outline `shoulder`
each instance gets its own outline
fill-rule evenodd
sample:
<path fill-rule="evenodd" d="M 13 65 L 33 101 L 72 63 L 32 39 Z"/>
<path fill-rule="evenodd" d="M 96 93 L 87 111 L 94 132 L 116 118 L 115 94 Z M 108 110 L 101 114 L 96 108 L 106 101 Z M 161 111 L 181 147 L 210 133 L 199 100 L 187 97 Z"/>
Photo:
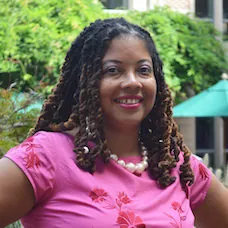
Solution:
<path fill-rule="evenodd" d="M 205 165 L 204 164 L 202 158 L 194 154 L 191 154 L 189 158 L 190 166 L 194 174 L 195 178 L 194 183 L 205 180 L 206 181 L 207 179 L 211 180 L 212 174 L 209 168 Z M 183 152 L 180 152 L 178 166 L 177 165 L 178 169 L 182 163 L 183 165 L 184 159 L 184 157 Z"/>
<path fill-rule="evenodd" d="M 190 166 L 194 174 L 194 183 L 190 186 L 187 187 L 189 196 L 191 209 L 195 209 L 201 205 L 203 201 L 204 201 L 209 189 L 212 178 L 212 173 L 209 169 L 209 168 L 204 165 L 202 161 L 199 157 L 192 154 L 190 157 Z M 180 165 L 183 164 L 184 159 L 183 152 L 180 152 L 179 159 L 180 159 L 176 168 L 178 169 L 177 173 L 180 173 Z"/>
<path fill-rule="evenodd" d="M 212 175 L 212 179 L 210 183 L 206 197 L 202 204 L 194 210 L 194 214 L 196 218 L 196 225 L 202 227 L 210 228 L 217 227 L 228 227 L 228 191 L 226 187 L 220 182 L 217 179 L 214 175 Z"/>
<path fill-rule="evenodd" d="M 40 131 L 23 141 L 22 143 L 15 147 L 9 150 L 4 156 L 23 166 L 27 168 L 37 168 L 45 164 L 45 167 L 49 167 L 51 164 L 53 167 L 64 157 L 65 153 L 67 156 L 72 155 L 73 157 L 73 140 L 67 135 L 62 133 L 50 132 Z"/>
<path fill-rule="evenodd" d="M 190 157 L 190 161 L 191 167 L 194 173 L 195 177 L 195 179 L 194 184 L 198 185 L 200 181 L 201 182 L 208 185 L 207 186 L 208 188 L 212 178 L 212 173 L 210 169 L 204 164 L 202 159 L 201 158 L 197 156 L 192 154 Z"/>
<path fill-rule="evenodd" d="M 15 163 L 20 169 L 24 174 L 32 185 L 34 191 L 35 197 L 37 202 L 47 197 L 49 193 L 51 193 L 55 185 L 56 178 L 59 174 L 59 167 L 61 163 L 70 158 L 74 159 L 73 144 L 73 140 L 69 136 L 62 133 L 40 131 L 35 134 L 27 139 L 17 146 L 9 150 L 4 156 L 9 159 Z"/>
<path fill-rule="evenodd" d="M 56 132 L 52 132 L 40 131 L 38 132 L 32 136 L 29 137 L 22 142 L 22 143 L 15 147 L 10 150 L 9 149 L 9 153 L 17 152 L 18 151 L 22 151 L 26 152 L 31 151 L 39 151 L 41 152 L 45 150 L 51 150 L 55 148 L 59 148 L 59 145 L 63 146 L 70 145 L 68 146 L 73 146 L 73 140 L 66 134 Z"/>
<path fill-rule="evenodd" d="M 57 142 L 57 144 L 66 143 L 72 143 L 72 137 L 70 135 L 59 132 L 54 132 L 40 131 L 38 132 L 32 136 L 25 140 L 25 142 L 31 142 L 36 141 L 42 143 L 44 145 L 48 144 L 52 144 L 54 146 Z M 52 143 L 54 142 L 55 144 Z"/>

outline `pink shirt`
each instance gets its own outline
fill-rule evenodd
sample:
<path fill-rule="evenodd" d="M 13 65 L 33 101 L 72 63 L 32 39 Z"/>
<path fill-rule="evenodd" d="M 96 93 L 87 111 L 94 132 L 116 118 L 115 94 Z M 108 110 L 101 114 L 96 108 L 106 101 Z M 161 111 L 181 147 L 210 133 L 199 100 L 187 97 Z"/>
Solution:
<path fill-rule="evenodd" d="M 74 146 L 71 137 L 65 134 L 41 131 L 18 146 L 10 150 L 5 156 L 15 162 L 25 174 L 31 183 L 34 190 L 36 201 L 35 205 L 32 211 L 25 216 L 21 220 L 25 228 L 48 228 L 52 227 L 61 228 L 81 227 L 86 228 L 105 228 L 112 227 L 129 228 L 127 227 L 148 228 L 194 228 L 194 218 L 192 210 L 199 206 L 205 198 L 211 179 L 211 173 L 204 165 L 195 158 L 191 156 L 191 162 L 192 168 L 195 174 L 195 182 L 189 189 L 190 200 L 186 198 L 186 194 L 181 189 L 178 172 L 179 164 L 172 174 L 178 177 L 174 184 L 164 189 L 160 189 L 157 185 L 155 181 L 151 179 L 146 171 L 140 176 L 132 174 L 117 164 L 113 160 L 108 164 L 104 164 L 99 158 L 97 161 L 97 171 L 93 174 L 83 171 L 76 166 L 75 161 L 75 154 L 72 150 Z M 139 161 L 141 157 L 128 157 L 124 160 L 135 162 Z"/>

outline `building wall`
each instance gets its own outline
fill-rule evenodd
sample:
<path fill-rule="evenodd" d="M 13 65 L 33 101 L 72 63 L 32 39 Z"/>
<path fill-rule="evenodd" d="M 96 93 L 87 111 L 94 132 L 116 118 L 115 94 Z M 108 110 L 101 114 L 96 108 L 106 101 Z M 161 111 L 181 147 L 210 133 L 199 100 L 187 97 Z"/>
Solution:
<path fill-rule="evenodd" d="M 174 10 L 185 13 L 189 13 L 189 12 L 193 13 L 195 12 L 194 8 L 195 10 L 194 3 L 195 5 L 195 0 L 139 0 L 129 0 L 129 5 L 131 9 L 140 10 L 145 10 L 152 9 L 156 6 L 168 6 Z"/>
<path fill-rule="evenodd" d="M 186 13 L 191 12 L 193 13 L 194 12 L 193 10 L 193 6 L 192 8 L 194 1 L 195 0 L 164 0 L 164 4 L 168 6 L 174 10 L 176 10 L 180 12 Z"/>
<path fill-rule="evenodd" d="M 143 11 L 147 10 L 152 9 L 156 6 L 168 6 L 173 10 L 183 13 L 187 13 L 191 16 L 195 16 L 195 0 L 128 0 L 129 5 L 129 9 Z M 223 32 L 227 31 L 227 22 L 223 22 L 222 13 L 222 1 L 224 0 L 214 0 L 214 22 L 215 26 L 219 31 Z"/>
<path fill-rule="evenodd" d="M 196 142 L 195 133 L 196 131 L 195 118 L 175 118 L 175 120 L 177 123 L 179 127 L 179 129 L 181 133 L 184 137 L 184 141 L 185 143 L 194 154 L 196 150 Z"/>

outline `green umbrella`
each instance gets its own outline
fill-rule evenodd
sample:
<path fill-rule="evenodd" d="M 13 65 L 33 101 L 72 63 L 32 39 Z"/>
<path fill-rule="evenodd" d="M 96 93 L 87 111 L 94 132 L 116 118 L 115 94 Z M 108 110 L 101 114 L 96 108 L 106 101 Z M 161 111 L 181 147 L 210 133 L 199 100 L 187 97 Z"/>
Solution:
<path fill-rule="evenodd" d="M 224 79 L 214 85 L 193 97 L 189 99 L 174 107 L 174 117 L 228 117 L 228 80 Z"/>

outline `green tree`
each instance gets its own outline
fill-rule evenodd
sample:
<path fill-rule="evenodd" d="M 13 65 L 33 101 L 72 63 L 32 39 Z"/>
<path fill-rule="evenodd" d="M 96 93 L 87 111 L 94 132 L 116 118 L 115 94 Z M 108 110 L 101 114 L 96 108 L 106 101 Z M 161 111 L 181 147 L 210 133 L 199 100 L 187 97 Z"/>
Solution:
<path fill-rule="evenodd" d="M 23 91 L 29 88 L 35 89 L 44 93 L 48 94 L 55 83 L 58 76 L 66 52 L 71 42 L 79 33 L 84 27 L 97 18 L 112 17 L 121 16 L 114 14 L 105 14 L 102 9 L 102 5 L 99 1 L 89 0 L 69 0 L 65 1 L 51 0 L 4 0 L 0 2 L 0 76 L 5 86 L 9 83 L 9 78 L 11 78 L 11 82 L 17 81 L 18 88 Z M 195 93 L 197 93 L 219 80 L 222 72 L 227 70 L 227 65 L 221 42 L 216 38 L 218 34 L 211 23 L 202 21 L 196 19 L 192 19 L 186 15 L 172 11 L 167 8 L 157 8 L 150 11 L 144 12 L 130 11 L 121 15 L 133 22 L 140 25 L 149 31 L 154 39 L 164 65 L 164 70 L 166 79 L 172 90 L 177 103 Z"/>
<path fill-rule="evenodd" d="M 53 0 L 2 0 L 0 3 L 0 76 L 4 84 L 7 86 L 10 77 L 12 82 L 17 81 L 17 87 L 21 90 L 37 87 L 49 92 L 59 74 L 59 70 L 64 58 L 66 52 L 70 44 L 82 29 L 92 21 L 102 15 L 102 5 L 98 2 L 91 0 L 69 0 L 65 1 Z"/>
<path fill-rule="evenodd" d="M 27 136 L 29 131 L 34 125 L 40 109 L 32 108 L 32 104 L 37 101 L 37 94 L 31 93 L 33 92 L 27 94 L 15 95 L 13 89 L 0 89 L 0 108 L 1 106 L 0 113 L 0 157 L 12 147 L 15 146 L 24 140 Z"/>

